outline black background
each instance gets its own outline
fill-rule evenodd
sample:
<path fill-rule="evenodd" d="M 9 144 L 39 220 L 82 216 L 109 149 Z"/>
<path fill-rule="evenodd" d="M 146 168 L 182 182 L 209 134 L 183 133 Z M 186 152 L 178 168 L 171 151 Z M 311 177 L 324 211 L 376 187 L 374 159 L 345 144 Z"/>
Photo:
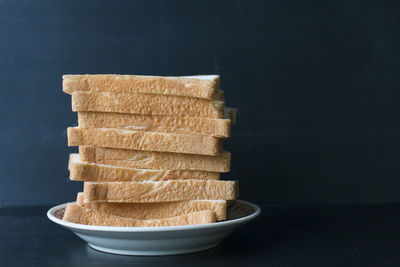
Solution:
<path fill-rule="evenodd" d="M 67 147 L 66 127 L 76 124 L 76 115 L 71 111 L 70 96 L 61 92 L 62 74 L 103 73 L 170 75 L 184 75 L 220 73 L 228 105 L 239 108 L 238 124 L 234 126 L 232 138 L 226 142 L 226 148 L 233 153 L 232 172 L 228 177 L 240 180 L 241 198 L 257 202 L 270 201 L 274 202 L 391 201 L 400 200 L 400 126 L 399 122 L 400 106 L 400 36 L 399 5 L 397 1 L 53 1 L 39 1 L 2 0 L 0 4 L 0 133 L 1 139 L 0 168 L 0 205 L 49 204 L 73 200 L 82 185 L 68 180 L 67 161 L 69 152 L 77 150 Z"/>

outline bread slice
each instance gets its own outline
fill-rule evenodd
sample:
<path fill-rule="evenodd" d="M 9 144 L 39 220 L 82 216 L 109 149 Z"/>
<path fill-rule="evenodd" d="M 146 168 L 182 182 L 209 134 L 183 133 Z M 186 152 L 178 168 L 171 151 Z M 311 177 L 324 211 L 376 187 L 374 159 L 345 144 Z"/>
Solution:
<path fill-rule="evenodd" d="M 117 216 L 94 210 L 85 208 L 76 204 L 68 203 L 64 213 L 63 220 L 68 222 L 81 224 L 103 226 L 128 227 L 148 227 L 171 226 L 175 226 L 199 224 L 211 223 L 216 221 L 215 213 L 209 210 L 196 212 L 169 218 L 149 220 L 138 220 Z"/>
<path fill-rule="evenodd" d="M 130 130 L 136 130 L 171 133 L 194 134 L 210 135 L 217 137 L 230 137 L 231 120 L 227 119 L 213 119 L 189 117 L 176 117 L 152 115 L 115 113 L 105 112 L 82 112 L 84 111 L 78 113 L 78 117 L 79 127 L 86 128 L 118 128 Z"/>
<path fill-rule="evenodd" d="M 209 155 L 216 155 L 220 153 L 222 149 L 222 139 L 209 136 L 199 135 L 190 135 L 167 133 L 150 132 L 104 128 L 85 128 L 73 127 L 67 129 L 68 141 L 68 146 L 91 146 L 117 148 L 151 151 L 158 151 Z"/>
<path fill-rule="evenodd" d="M 80 159 L 84 162 L 111 165 L 129 168 L 152 169 L 175 170 L 195 170 L 209 172 L 230 172 L 231 157 L 231 153 L 224 150 L 221 154 L 214 156 L 188 154 L 164 152 L 143 151 L 137 150 L 120 149 L 96 147 L 80 146 L 79 149 L 79 153 Z"/>
<path fill-rule="evenodd" d="M 69 94 L 71 94 L 76 91 L 108 92 L 139 93 L 158 94 L 184 96 L 210 99 L 214 99 L 219 90 L 220 79 L 219 75 L 204 75 L 198 76 L 176 77 L 144 76 L 134 75 L 63 75 L 63 91 Z"/>
<path fill-rule="evenodd" d="M 148 182 L 112 182 L 106 183 L 84 182 L 84 198 L 89 201 L 114 202 L 165 202 L 191 200 L 232 200 L 238 198 L 238 186 L 237 181 L 196 180 L 172 180 L 168 181 Z"/>
<path fill-rule="evenodd" d="M 146 94 L 114 93 L 112 92 L 103 92 L 97 93 L 80 91 L 72 92 L 72 111 L 86 111 L 109 112 L 154 115 L 162 115 L 178 117 L 220 118 L 224 119 L 224 102 L 220 101 L 200 99 L 196 98 L 178 96 Z"/>
<path fill-rule="evenodd" d="M 227 201 L 223 200 L 195 200 L 171 202 L 149 203 L 120 203 L 98 202 L 84 202 L 84 193 L 77 193 L 77 204 L 83 207 L 113 215 L 129 218 L 142 220 L 155 219 L 160 219 L 182 215 L 203 210 L 210 210 L 214 212 L 218 221 L 226 220 Z"/>
<path fill-rule="evenodd" d="M 70 154 L 69 164 L 70 176 L 70 180 L 87 181 L 107 182 L 116 181 L 153 181 L 194 179 L 205 180 L 209 179 L 214 180 L 218 180 L 221 175 L 217 172 L 191 171 L 192 170 L 160 170 L 144 169 L 130 168 L 83 162 L 79 158 L 79 154 Z"/>

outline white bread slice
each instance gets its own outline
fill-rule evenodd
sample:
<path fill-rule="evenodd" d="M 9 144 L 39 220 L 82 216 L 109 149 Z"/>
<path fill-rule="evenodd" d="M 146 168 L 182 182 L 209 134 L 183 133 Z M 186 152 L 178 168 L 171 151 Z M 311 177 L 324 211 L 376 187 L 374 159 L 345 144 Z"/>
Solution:
<path fill-rule="evenodd" d="M 86 128 L 120 128 L 130 130 L 136 130 L 173 133 L 192 134 L 198 134 L 209 135 L 217 137 L 230 137 L 231 121 L 228 119 L 213 119 L 189 117 L 176 117 L 152 115 L 115 113 L 105 112 L 82 112 L 78 112 L 78 117 L 79 127 Z M 229 112 L 227 115 L 230 116 Z"/>
<path fill-rule="evenodd" d="M 111 92 L 103 92 L 97 93 L 80 91 L 72 92 L 72 111 L 86 111 L 109 112 L 154 115 L 162 115 L 178 117 L 220 118 L 218 119 L 224 119 L 224 102 L 220 101 L 201 99 L 188 97 L 164 95 L 146 94 L 115 93 Z"/>
<path fill-rule="evenodd" d="M 193 97 L 209 99 L 213 99 L 219 90 L 220 79 L 219 75 L 209 75 L 174 77 L 146 76 L 132 75 L 63 75 L 63 91 L 69 94 L 71 94 L 76 91 L 110 92 L 135 93 L 161 94 Z"/>
<path fill-rule="evenodd" d="M 167 218 L 204 210 L 210 210 L 215 212 L 217 221 L 226 220 L 227 201 L 223 200 L 195 200 L 171 202 L 149 203 L 120 203 L 98 202 L 84 202 L 84 193 L 77 193 L 77 204 L 83 207 L 113 215 L 140 220 L 159 219 Z"/>
<path fill-rule="evenodd" d="M 237 181 L 200 180 L 172 180 L 168 181 L 148 182 L 110 182 L 106 183 L 84 182 L 84 198 L 90 202 L 94 202 L 98 201 L 103 202 L 164 202 L 191 200 L 232 200 L 238 198 L 238 186 Z"/>
<path fill-rule="evenodd" d="M 175 170 L 195 170 L 209 172 L 229 172 L 231 163 L 231 153 L 224 150 L 221 154 L 214 156 L 188 154 L 164 152 L 159 152 L 135 150 L 108 148 L 96 147 L 80 146 L 79 151 L 80 159 L 85 162 L 118 166 L 129 168 L 152 169 Z"/>
<path fill-rule="evenodd" d="M 64 213 L 63 220 L 68 222 L 81 224 L 103 226 L 128 227 L 148 227 L 171 226 L 175 226 L 199 224 L 211 223 L 216 221 L 215 213 L 211 211 L 201 211 L 164 219 L 144 220 L 138 220 L 112 215 L 98 211 L 85 208 L 76 204 L 68 203 Z"/>
<path fill-rule="evenodd" d="M 199 135 L 189 135 L 169 133 L 164 133 L 116 129 L 104 128 L 87 128 L 71 127 L 67 129 L 68 141 L 68 146 L 91 146 L 117 148 L 151 151 L 158 151 L 209 155 L 216 155 L 220 153 L 222 149 L 222 139 L 209 136 Z"/>
<path fill-rule="evenodd" d="M 83 162 L 79 158 L 79 154 L 70 154 L 69 164 L 70 178 L 71 180 L 84 181 L 109 182 L 116 181 L 153 181 L 194 179 L 207 180 L 207 179 L 218 180 L 221 175 L 217 172 L 194 171 L 188 170 L 158 170 L 130 168 Z"/>

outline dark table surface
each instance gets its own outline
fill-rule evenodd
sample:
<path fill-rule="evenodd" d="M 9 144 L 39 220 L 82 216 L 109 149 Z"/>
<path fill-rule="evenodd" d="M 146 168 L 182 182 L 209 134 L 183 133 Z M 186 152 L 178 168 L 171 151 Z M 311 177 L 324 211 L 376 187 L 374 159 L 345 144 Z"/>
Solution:
<path fill-rule="evenodd" d="M 400 266 L 400 204 L 386 203 L 364 204 L 296 205 L 258 203 L 262 209 L 262 215 L 254 221 L 240 228 L 216 248 L 202 252 L 177 256 L 147 257 L 120 256 L 99 252 L 90 248 L 81 240 L 71 232 L 48 220 L 46 216 L 47 206 L 34 207 L 0 208 L 0 266 L 124 266 L 128 265 L 161 266 L 169 265 L 174 266 Z"/>

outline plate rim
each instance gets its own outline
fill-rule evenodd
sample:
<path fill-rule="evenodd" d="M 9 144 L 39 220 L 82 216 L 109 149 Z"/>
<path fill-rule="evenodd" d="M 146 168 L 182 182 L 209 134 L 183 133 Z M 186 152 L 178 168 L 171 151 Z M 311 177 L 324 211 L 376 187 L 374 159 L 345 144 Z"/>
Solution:
<path fill-rule="evenodd" d="M 237 202 L 251 207 L 254 211 L 250 214 L 246 216 L 240 218 L 214 223 L 201 224 L 195 225 L 173 226 L 147 227 L 126 227 L 104 226 L 87 225 L 68 222 L 63 220 L 59 219 L 53 215 L 58 209 L 65 208 L 68 203 L 76 203 L 74 202 L 69 202 L 54 206 L 47 211 L 47 217 L 52 221 L 62 226 L 74 229 L 81 230 L 97 231 L 110 232 L 133 232 L 137 233 L 142 232 L 157 232 L 178 231 L 195 230 L 215 228 L 226 227 L 243 224 L 254 219 L 260 215 L 261 211 L 260 207 L 256 204 L 247 201 L 241 200 L 234 200 Z"/>

